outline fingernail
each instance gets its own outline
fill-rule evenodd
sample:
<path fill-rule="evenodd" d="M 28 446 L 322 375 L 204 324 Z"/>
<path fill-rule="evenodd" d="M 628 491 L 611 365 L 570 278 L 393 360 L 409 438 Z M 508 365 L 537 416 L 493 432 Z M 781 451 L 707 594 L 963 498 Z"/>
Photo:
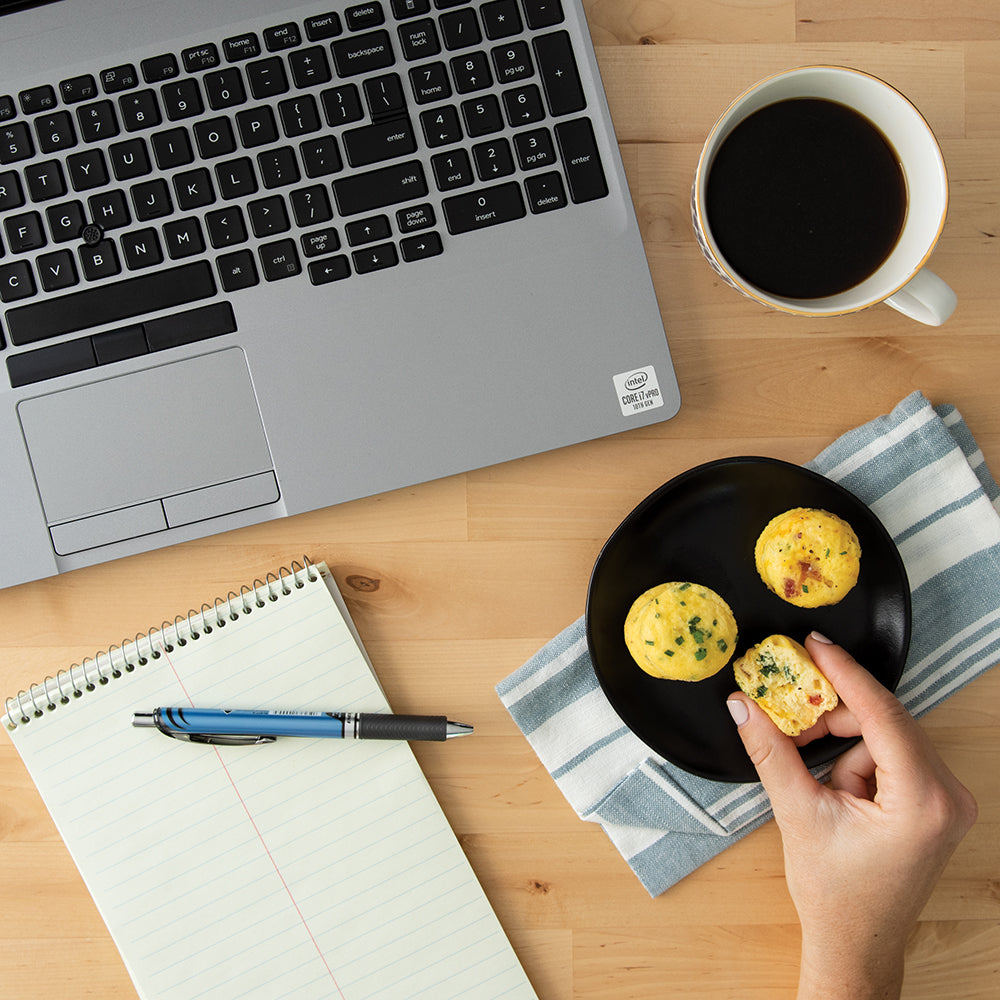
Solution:
<path fill-rule="evenodd" d="M 738 728 L 745 724 L 749 717 L 749 710 L 747 705 L 741 700 L 735 698 L 727 701 L 727 707 L 735 723 Z"/>
<path fill-rule="evenodd" d="M 831 645 L 833 644 L 832 640 L 831 640 L 817 631 L 810 632 L 810 637 L 819 642 L 824 644 Z"/>

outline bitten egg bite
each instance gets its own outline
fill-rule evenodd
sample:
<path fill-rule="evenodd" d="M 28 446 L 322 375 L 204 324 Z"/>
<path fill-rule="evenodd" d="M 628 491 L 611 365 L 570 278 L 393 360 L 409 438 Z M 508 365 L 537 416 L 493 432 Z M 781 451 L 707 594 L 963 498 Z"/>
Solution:
<path fill-rule="evenodd" d="M 794 736 L 812 727 L 822 714 L 837 706 L 838 698 L 836 692 L 802 645 L 784 635 L 772 635 L 750 649 L 733 664 L 735 678 L 741 690 L 757 702 L 783 733 Z"/>
<path fill-rule="evenodd" d="M 729 662 L 734 652 L 737 639 L 737 625 L 730 607 L 718 594 L 706 587 L 688 582 L 667 582 L 647 590 L 634 601 L 624 623 L 624 635 L 627 648 L 641 669 L 654 677 L 686 681 L 698 681 L 715 674 Z"/>
<path fill-rule="evenodd" d="M 837 603 L 854 587 L 859 577 L 861 549 L 858 539 L 850 524 L 836 515 L 823 510 L 810 508 L 794 508 L 773 518 L 758 537 L 755 547 L 755 564 L 760 577 L 772 591 L 787 602 L 800 607 L 813 608 Z"/>

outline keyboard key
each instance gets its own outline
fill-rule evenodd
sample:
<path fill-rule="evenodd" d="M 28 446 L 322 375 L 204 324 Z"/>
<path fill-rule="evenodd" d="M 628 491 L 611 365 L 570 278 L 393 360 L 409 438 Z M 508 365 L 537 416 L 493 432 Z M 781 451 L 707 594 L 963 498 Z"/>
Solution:
<path fill-rule="evenodd" d="M 413 160 L 333 181 L 333 189 L 338 210 L 342 216 L 346 216 L 370 212 L 395 204 L 424 197 L 428 190 L 422 165 L 419 161 Z"/>
<path fill-rule="evenodd" d="M 363 87 L 367 104 L 373 121 L 397 118 L 404 114 L 406 110 L 406 101 L 400 78 L 396 73 L 371 78 L 363 82 Z"/>
<path fill-rule="evenodd" d="M 312 258 L 329 254 L 340 248 L 339 236 L 335 228 L 329 227 L 304 234 L 300 238 L 303 254 L 307 257 Z"/>
<path fill-rule="evenodd" d="M 43 85 L 21 91 L 18 96 L 22 112 L 26 115 L 31 115 L 56 108 L 57 100 L 54 88 L 48 85 Z"/>
<path fill-rule="evenodd" d="M 397 227 L 401 233 L 408 233 L 427 228 L 434 225 L 436 220 L 433 206 L 429 203 L 398 210 L 396 214 Z"/>
<path fill-rule="evenodd" d="M 103 186 L 108 183 L 109 178 L 107 166 L 103 151 L 99 148 L 94 148 L 80 153 L 71 155 L 67 159 L 67 167 L 72 188 L 76 191 L 83 191 Z"/>
<path fill-rule="evenodd" d="M 16 117 L 17 113 L 15 104 L 11 95 L 0 95 L 0 122 L 9 121 Z"/>
<path fill-rule="evenodd" d="M 114 243 L 110 240 L 104 239 L 92 246 L 84 245 L 78 248 L 78 252 L 84 276 L 88 280 L 94 281 L 113 276 L 119 273 L 121 269 Z"/>
<path fill-rule="evenodd" d="M 309 94 L 280 102 L 278 108 L 283 132 L 289 139 L 320 130 L 321 125 L 315 99 Z"/>
<path fill-rule="evenodd" d="M 352 258 L 357 274 L 366 274 L 396 266 L 400 262 L 394 243 L 385 243 L 352 252 Z"/>
<path fill-rule="evenodd" d="M 33 296 L 36 292 L 36 288 L 30 265 L 27 261 L 17 261 L 0 265 L 0 302 L 12 302 Z"/>
<path fill-rule="evenodd" d="M 117 136 L 120 131 L 116 114 L 110 101 L 102 101 L 77 108 L 77 118 L 79 125 L 82 139 L 86 142 L 94 142 Z"/>
<path fill-rule="evenodd" d="M 306 18 L 304 24 L 306 36 L 310 41 L 319 41 L 337 36 L 343 32 L 339 16 L 335 11 L 327 13 Z"/>
<path fill-rule="evenodd" d="M 78 238 L 79 234 L 85 223 L 83 207 L 79 201 L 73 201 L 46 208 L 46 219 L 54 243 L 66 242 Z"/>
<path fill-rule="evenodd" d="M 39 202 L 62 196 L 67 190 L 62 167 L 59 161 L 51 160 L 27 165 L 24 169 L 24 177 L 30 200 Z"/>
<path fill-rule="evenodd" d="M 285 93 L 289 90 L 289 85 L 283 62 L 280 57 L 273 57 L 253 62 L 247 64 L 246 71 L 247 80 L 251 95 L 256 99 L 261 100 L 274 96 Z"/>
<path fill-rule="evenodd" d="M 150 84 L 164 82 L 179 76 L 179 69 L 176 57 L 172 54 L 169 53 L 146 59 L 141 62 L 140 67 L 144 81 Z"/>
<path fill-rule="evenodd" d="M 542 128 L 519 134 L 514 137 L 514 144 L 520 166 L 524 170 L 530 170 L 554 165 L 556 161 L 556 154 L 549 129 Z"/>
<path fill-rule="evenodd" d="M 225 201 L 255 193 L 259 188 L 252 162 L 249 158 L 244 157 L 218 164 L 215 168 L 220 197 Z"/>
<path fill-rule="evenodd" d="M 486 35 L 489 39 L 494 40 L 518 34 L 523 30 L 522 20 L 515 0 L 494 0 L 494 2 L 484 3 L 480 11 Z"/>
<path fill-rule="evenodd" d="M 511 127 L 518 128 L 541 121 L 545 118 L 546 114 L 539 89 L 536 85 L 530 84 L 525 86 L 511 89 L 504 92 L 503 97 L 504 108 L 507 120 Z"/>
<path fill-rule="evenodd" d="M 586 106 L 586 102 L 572 49 L 572 45 L 568 32 L 560 31 L 551 34 L 539 36 L 533 39 L 533 46 L 546 98 L 551 114 L 556 117 L 582 110 Z"/>
<path fill-rule="evenodd" d="M 20 354 L 7 359 L 8 374 L 13 388 L 96 367 L 96 360 L 90 338 L 73 341 Z"/>
<path fill-rule="evenodd" d="M 461 148 L 433 156 L 431 162 L 436 184 L 440 191 L 452 190 L 459 187 L 468 186 L 475 182 L 470 160 L 466 150 Z"/>
<path fill-rule="evenodd" d="M 68 112 L 62 111 L 36 117 L 34 124 L 40 152 L 44 154 L 49 154 L 73 147 L 77 142 L 75 131 L 72 124 L 72 120 Z"/>
<path fill-rule="evenodd" d="M 151 89 L 128 94 L 118 98 L 122 124 L 127 132 L 134 132 L 160 124 L 161 118 L 159 107 L 155 94 Z"/>
<path fill-rule="evenodd" d="M 219 302 L 147 321 L 143 324 L 150 351 L 159 351 L 212 338 L 233 332 L 237 329 L 234 313 L 229 303 Z"/>
<path fill-rule="evenodd" d="M 228 155 L 236 150 L 236 141 L 229 119 L 221 117 L 195 123 L 193 128 L 196 145 L 200 154 L 203 159 L 208 159 L 223 155 Z"/>
<path fill-rule="evenodd" d="M 475 10 L 470 7 L 447 13 L 442 15 L 439 22 L 441 34 L 445 47 L 449 50 L 455 50 L 480 44 L 482 36 Z"/>
<path fill-rule="evenodd" d="M 82 75 L 59 82 L 59 93 L 64 103 L 69 104 L 78 103 L 85 100 L 92 100 L 98 96 L 97 83 L 92 75 Z"/>
<path fill-rule="evenodd" d="M 148 221 L 166 216 L 172 213 L 173 207 L 166 181 L 161 179 L 154 180 L 135 185 L 131 189 L 131 195 L 137 221 Z"/>
<path fill-rule="evenodd" d="M 522 81 L 535 75 L 528 44 L 522 41 L 516 41 L 507 45 L 495 47 L 492 51 L 492 58 L 497 80 L 501 85 Z"/>
<path fill-rule="evenodd" d="M 219 257 L 216 262 L 223 290 L 230 292 L 254 286 L 260 282 L 254 258 L 252 253 L 249 249 L 228 254 Z"/>
<path fill-rule="evenodd" d="M 157 165 L 161 170 L 168 170 L 191 163 L 194 159 L 194 155 L 187 130 L 183 126 L 153 134 L 150 140 Z"/>
<path fill-rule="evenodd" d="M 327 57 L 323 48 L 316 46 L 290 53 L 288 58 L 293 84 L 299 88 L 304 88 L 324 84 L 332 80 L 332 75 Z"/>
<path fill-rule="evenodd" d="M 28 158 L 34 155 L 34 148 L 27 124 L 23 122 L 16 122 L 0 128 L 0 164 L 8 164 Z"/>
<path fill-rule="evenodd" d="M 177 204 L 181 211 L 188 211 L 211 204 L 215 201 L 215 194 L 208 170 L 204 168 L 198 168 L 194 170 L 174 175 L 173 182 Z"/>
<path fill-rule="evenodd" d="M 411 86 L 416 102 L 423 104 L 445 99 L 451 96 L 452 90 L 446 67 L 444 63 L 437 62 L 409 70 L 409 74 Z"/>
<path fill-rule="evenodd" d="M 108 154 L 114 175 L 120 182 L 142 176 L 152 172 L 145 141 L 139 138 L 111 145 L 108 149 Z"/>
<path fill-rule="evenodd" d="M 270 281 L 281 280 L 301 273 L 301 266 L 294 242 L 290 238 L 259 246 L 258 252 L 265 280 Z"/>
<path fill-rule="evenodd" d="M 321 260 L 313 261 L 308 264 L 308 272 L 311 284 L 320 285 L 345 278 L 351 275 L 350 265 L 346 256 L 339 255 L 325 258 Z"/>
<path fill-rule="evenodd" d="M 24 196 L 18 175 L 14 170 L 0 172 L 0 211 L 7 211 L 22 206 L 25 202 Z"/>
<path fill-rule="evenodd" d="M 397 29 L 403 56 L 408 62 L 436 55 L 441 52 L 441 45 L 434 19 L 427 18 L 416 21 L 406 22 Z"/>
<path fill-rule="evenodd" d="M 182 259 L 200 253 L 206 249 L 200 224 L 196 217 L 188 217 L 166 223 L 163 228 L 164 241 L 168 255 L 172 259 Z"/>
<path fill-rule="evenodd" d="M 182 59 L 185 69 L 189 73 L 194 73 L 218 67 L 221 63 L 217 47 L 212 42 L 203 45 L 182 50 Z"/>
<path fill-rule="evenodd" d="M 304 228 L 320 224 L 329 220 L 333 217 L 333 211 L 326 189 L 322 184 L 299 189 L 290 193 L 293 216 L 297 225 Z"/>
<path fill-rule="evenodd" d="M 235 245 L 246 241 L 248 235 L 242 210 L 238 205 L 208 213 L 205 218 L 211 244 L 213 248 L 218 249 L 228 246 Z"/>
<path fill-rule="evenodd" d="M 581 203 L 605 197 L 608 193 L 608 187 L 601 163 L 591 122 L 586 117 L 558 124 L 555 131 L 573 203 Z"/>
<path fill-rule="evenodd" d="M 251 148 L 256 146 L 269 144 L 277 140 L 278 134 L 273 113 L 269 106 L 262 106 L 237 113 L 236 120 L 241 142 L 244 147 Z"/>
<path fill-rule="evenodd" d="M 285 24 L 268 28 L 263 32 L 264 42 L 268 51 L 278 51 L 300 45 L 302 40 L 297 24 L 290 22 Z"/>
<path fill-rule="evenodd" d="M 49 298 L 7 310 L 7 323 L 11 342 L 18 346 L 25 345 L 91 327 L 117 322 L 143 314 L 174 307 L 215 295 L 216 286 L 209 264 L 203 260 L 176 267 L 156 270 L 144 275 L 104 284 L 59 297 Z"/>
<path fill-rule="evenodd" d="M 416 139 L 408 119 L 401 118 L 345 131 L 343 135 L 344 148 L 349 163 L 356 167 L 363 166 L 415 152 L 417 147 Z"/>
<path fill-rule="evenodd" d="M 229 62 L 235 62 L 259 56 L 261 51 L 257 35 L 251 31 L 244 34 L 228 38 L 223 41 L 223 52 L 225 59 Z"/>
<path fill-rule="evenodd" d="M 130 224 L 131 219 L 123 192 L 116 190 L 112 190 L 91 196 L 88 200 L 90 215 L 95 224 L 106 230 L 123 227 Z"/>
<path fill-rule="evenodd" d="M 385 18 L 384 11 L 381 3 L 376 0 L 372 0 L 372 2 L 364 3 L 348 8 L 345 12 L 345 19 L 348 29 L 352 31 L 365 30 L 384 24 Z"/>
<path fill-rule="evenodd" d="M 455 84 L 455 88 L 458 93 L 468 93 L 487 88 L 491 86 L 493 82 L 486 54 L 478 50 L 465 56 L 455 57 L 450 60 L 451 71 Z"/>
<path fill-rule="evenodd" d="M 380 215 L 348 223 L 345 230 L 348 246 L 358 246 L 380 240 L 387 240 L 391 234 L 390 222 L 387 216 Z"/>
<path fill-rule="evenodd" d="M 567 206 L 567 201 L 561 175 L 555 171 L 534 175 L 526 179 L 525 187 L 529 209 L 533 214 L 539 214 Z"/>
<path fill-rule="evenodd" d="M 560 23 L 565 19 L 560 0 L 522 0 L 525 12 L 526 20 L 529 28 L 536 30 Z"/>
<path fill-rule="evenodd" d="M 232 67 L 207 74 L 203 80 L 209 107 L 216 110 L 232 107 L 245 103 L 247 99 L 242 77 L 238 68 Z"/>
<path fill-rule="evenodd" d="M 489 182 L 514 173 L 515 168 L 514 161 L 509 142 L 502 138 L 479 144 L 473 147 L 473 158 L 475 163 L 477 175 L 482 182 Z"/>
<path fill-rule="evenodd" d="M 161 87 L 161 96 L 167 118 L 172 122 L 201 114 L 204 108 L 197 80 L 190 78 L 167 84 Z"/>
<path fill-rule="evenodd" d="M 258 154 L 258 167 L 264 188 L 270 189 L 296 183 L 301 179 L 297 162 L 292 147 L 279 147 Z"/>
<path fill-rule="evenodd" d="M 522 218 L 527 215 L 520 187 L 515 181 L 503 184 L 451 197 L 444 200 L 443 207 L 446 222 L 449 232 L 454 235 L 478 230 Z"/>
<path fill-rule="evenodd" d="M 431 232 L 425 234 L 409 237 L 401 241 L 400 248 L 403 260 L 409 262 L 421 260 L 440 255 L 443 251 L 442 241 L 438 233 Z"/>
<path fill-rule="evenodd" d="M 128 270 L 137 270 L 158 264 L 164 261 L 157 230 L 150 228 L 124 233 L 120 238 L 121 253 Z"/>
<path fill-rule="evenodd" d="M 357 86 L 349 84 L 323 91 L 320 96 L 327 123 L 331 126 L 337 126 L 351 123 L 363 119 L 364 115 Z"/>
<path fill-rule="evenodd" d="M 310 178 L 314 178 L 338 172 L 342 169 L 343 165 L 335 138 L 331 135 L 322 137 L 301 143 L 299 148 L 305 174 Z"/>
<path fill-rule="evenodd" d="M 290 226 L 284 199 L 279 195 L 248 202 L 247 211 L 250 219 L 251 229 L 256 237 L 261 238 L 288 231 Z"/>
<path fill-rule="evenodd" d="M 79 280 L 73 257 L 69 250 L 59 250 L 48 254 L 40 255 L 36 261 L 39 281 L 43 291 L 52 292 L 64 289 L 77 284 Z"/>
<path fill-rule="evenodd" d="M 99 75 L 101 85 L 107 94 L 113 94 L 136 87 L 138 83 L 138 76 L 134 66 L 130 64 L 125 64 L 120 66 L 104 70 Z"/>
<path fill-rule="evenodd" d="M 42 225 L 41 216 L 36 212 L 30 212 L 9 217 L 4 220 L 4 229 L 6 234 L 8 249 L 15 254 L 19 254 L 45 246 L 46 240 Z"/>
<path fill-rule="evenodd" d="M 418 16 L 426 14 L 430 11 L 431 5 L 430 0 L 390 0 L 394 18 L 401 20 L 410 17 Z"/>
<path fill-rule="evenodd" d="M 99 333 L 90 338 L 98 365 L 111 364 L 150 353 L 142 323 Z"/>
<path fill-rule="evenodd" d="M 486 95 L 481 98 L 462 102 L 461 109 L 467 135 L 475 138 L 501 131 L 504 125 L 499 102 L 494 95 Z"/>
<path fill-rule="evenodd" d="M 453 106 L 449 105 L 420 113 L 420 121 L 425 140 L 428 146 L 435 147 L 453 144 L 462 141 L 463 135 L 458 110 Z"/>
<path fill-rule="evenodd" d="M 389 36 L 384 29 L 366 34 L 358 35 L 334 42 L 331 47 L 335 65 L 338 75 L 343 78 L 374 71 L 392 66 L 395 60 Z"/>

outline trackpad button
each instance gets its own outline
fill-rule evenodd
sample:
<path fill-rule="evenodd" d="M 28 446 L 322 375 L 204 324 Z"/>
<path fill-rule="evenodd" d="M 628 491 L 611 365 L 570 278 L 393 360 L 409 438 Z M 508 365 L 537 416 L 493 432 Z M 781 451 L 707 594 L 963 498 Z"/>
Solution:
<path fill-rule="evenodd" d="M 164 499 L 273 472 L 272 462 L 243 350 L 234 348 L 22 401 L 17 407 L 48 525 L 101 515 L 99 536 L 114 540 L 114 512 L 153 503 L 162 504 Z M 224 514 L 215 503 L 203 506 Z"/>

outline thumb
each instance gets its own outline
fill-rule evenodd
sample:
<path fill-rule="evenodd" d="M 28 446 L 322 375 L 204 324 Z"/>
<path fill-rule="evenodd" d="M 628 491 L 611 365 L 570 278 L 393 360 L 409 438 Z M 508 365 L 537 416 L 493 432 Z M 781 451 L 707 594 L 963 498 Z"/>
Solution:
<path fill-rule="evenodd" d="M 820 787 L 808 770 L 791 738 L 782 733 L 754 701 L 741 693 L 730 694 L 727 704 L 745 748 L 769 797 L 780 827 L 784 820 L 796 814 L 820 792 Z"/>

